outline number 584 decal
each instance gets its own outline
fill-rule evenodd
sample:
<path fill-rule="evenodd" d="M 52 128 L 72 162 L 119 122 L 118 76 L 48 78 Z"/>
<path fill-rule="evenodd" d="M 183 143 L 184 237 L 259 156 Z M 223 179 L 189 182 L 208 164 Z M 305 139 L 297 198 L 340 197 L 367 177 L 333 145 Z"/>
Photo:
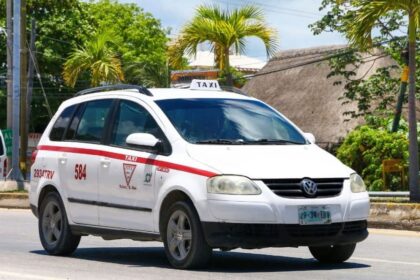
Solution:
<path fill-rule="evenodd" d="M 86 180 L 86 164 L 76 164 L 75 167 L 75 173 L 74 178 L 77 180 Z"/>

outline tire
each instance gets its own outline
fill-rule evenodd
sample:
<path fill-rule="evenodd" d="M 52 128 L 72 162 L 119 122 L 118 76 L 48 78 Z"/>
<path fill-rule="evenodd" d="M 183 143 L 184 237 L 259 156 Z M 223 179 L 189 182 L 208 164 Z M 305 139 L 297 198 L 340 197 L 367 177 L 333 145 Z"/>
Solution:
<path fill-rule="evenodd" d="M 347 244 L 343 245 L 336 245 L 316 247 L 308 247 L 313 257 L 322 263 L 335 264 L 342 263 L 349 259 L 352 255 L 355 249 L 356 244 Z"/>
<path fill-rule="evenodd" d="M 212 249 L 206 242 L 198 215 L 192 203 L 184 201 L 178 201 L 171 205 L 166 213 L 165 212 L 162 218 L 161 236 L 163 237 L 165 252 L 169 262 L 174 267 L 180 269 L 188 269 L 205 267 L 208 263 L 212 254 Z"/>
<path fill-rule="evenodd" d="M 58 255 L 63 256 L 72 254 L 77 248 L 81 238 L 80 236 L 74 235 L 72 233 L 69 226 L 64 206 L 58 193 L 54 192 L 49 192 L 41 203 L 38 222 L 38 227 L 40 239 L 43 247 L 49 255 Z"/>

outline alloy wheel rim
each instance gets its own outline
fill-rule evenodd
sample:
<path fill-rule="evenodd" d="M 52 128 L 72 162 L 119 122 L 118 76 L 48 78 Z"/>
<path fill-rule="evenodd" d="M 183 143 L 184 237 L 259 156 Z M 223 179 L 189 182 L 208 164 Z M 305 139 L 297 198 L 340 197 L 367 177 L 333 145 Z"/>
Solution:
<path fill-rule="evenodd" d="M 191 249 L 192 234 L 191 225 L 190 221 L 187 215 L 181 210 L 176 210 L 171 216 L 168 222 L 167 232 L 167 236 L 168 248 L 171 255 L 177 260 L 184 260 L 188 255 Z"/>
<path fill-rule="evenodd" d="M 62 214 L 60 208 L 56 202 L 51 201 L 47 205 L 43 213 L 42 226 L 42 230 L 45 241 L 50 245 L 55 245 L 59 240 L 62 233 L 62 225 L 63 227 L 62 218 Z"/>

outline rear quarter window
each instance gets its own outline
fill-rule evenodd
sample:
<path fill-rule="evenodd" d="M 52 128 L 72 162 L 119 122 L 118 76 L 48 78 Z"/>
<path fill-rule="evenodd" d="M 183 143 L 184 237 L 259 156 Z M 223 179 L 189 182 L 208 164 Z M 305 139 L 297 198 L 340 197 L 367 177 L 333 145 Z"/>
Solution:
<path fill-rule="evenodd" d="M 63 110 L 63 111 L 58 118 L 55 123 L 50 133 L 49 138 L 50 140 L 55 141 L 62 141 L 64 132 L 65 132 L 72 118 L 77 106 L 73 105 Z"/>
<path fill-rule="evenodd" d="M 112 105 L 113 101 L 112 99 L 105 99 L 103 100 L 96 100 L 87 102 L 83 113 L 80 118 L 73 140 L 92 143 L 99 143 L 103 136 L 104 131 L 106 124 L 107 117 Z"/>

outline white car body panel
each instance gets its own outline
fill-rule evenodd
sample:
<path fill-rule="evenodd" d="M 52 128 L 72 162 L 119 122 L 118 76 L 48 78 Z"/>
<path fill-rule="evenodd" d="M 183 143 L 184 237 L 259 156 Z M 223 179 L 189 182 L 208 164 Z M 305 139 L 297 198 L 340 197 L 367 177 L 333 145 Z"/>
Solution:
<path fill-rule="evenodd" d="M 52 186 L 57 189 L 64 203 L 70 224 L 159 233 L 159 220 L 162 203 L 167 195 L 173 191 L 181 191 L 190 198 L 196 209 L 201 221 L 207 222 L 269 224 L 298 224 L 298 207 L 312 205 L 329 206 L 333 223 L 366 220 L 369 213 L 369 198 L 367 192 L 359 193 L 351 193 L 348 177 L 355 172 L 344 165 L 337 159 L 314 144 L 300 145 L 250 145 L 238 146 L 216 145 L 193 145 L 184 140 L 154 101 L 175 98 L 206 98 L 255 99 L 232 93 L 176 89 L 151 89 L 154 97 L 146 96 L 130 90 L 90 94 L 70 99 L 63 103 L 41 137 L 36 160 L 31 169 L 33 175 L 36 169 L 43 171 L 41 176 L 32 176 L 30 195 L 30 204 L 39 208 L 39 197 L 43 187 Z M 50 141 L 48 136 L 57 118 L 64 109 L 73 104 L 105 98 L 112 98 L 130 100 L 139 104 L 149 111 L 171 144 L 172 152 L 169 156 L 159 155 L 124 148 L 76 142 Z M 338 196 L 326 198 L 308 199 L 291 199 L 278 196 L 263 183 L 262 179 L 280 179 L 283 178 L 345 178 L 342 191 Z M 219 174 L 228 174 L 245 176 L 255 181 L 262 191 L 261 195 L 227 195 L 207 193 L 206 182 L 208 178 Z M 86 164 L 87 176 L 82 180 L 74 181 L 74 169 L 76 164 Z M 69 200 L 94 201 L 97 205 L 69 202 Z M 114 204 L 121 207 L 108 207 Z M 152 177 L 146 180 L 146 175 Z"/>

